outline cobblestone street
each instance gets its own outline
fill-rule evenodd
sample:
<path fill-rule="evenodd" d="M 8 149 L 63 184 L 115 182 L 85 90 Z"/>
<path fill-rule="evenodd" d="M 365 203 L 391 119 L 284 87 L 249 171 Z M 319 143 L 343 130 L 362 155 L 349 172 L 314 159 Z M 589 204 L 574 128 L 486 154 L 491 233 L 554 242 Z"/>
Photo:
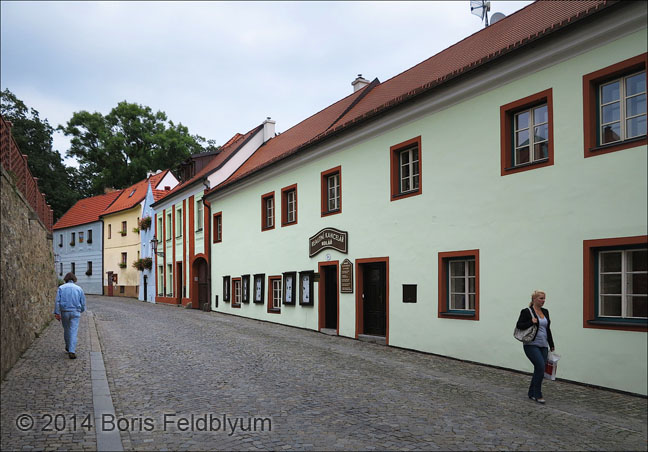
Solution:
<path fill-rule="evenodd" d="M 525 397 L 529 376 L 438 357 L 241 318 L 119 298 L 89 296 L 87 304 L 96 321 L 116 416 L 122 426 L 121 438 L 124 450 L 232 449 L 239 450 L 408 449 L 431 450 L 647 450 L 647 399 L 560 382 L 545 382 L 547 406 L 538 405 Z M 61 327 L 54 322 L 19 361 L 2 384 L 2 449 L 96 448 L 93 431 L 65 432 L 17 431 L 16 418 L 22 413 L 60 413 L 82 417 L 93 412 L 86 319 L 79 332 L 79 360 L 65 359 Z M 195 431 L 211 424 L 212 432 Z"/>

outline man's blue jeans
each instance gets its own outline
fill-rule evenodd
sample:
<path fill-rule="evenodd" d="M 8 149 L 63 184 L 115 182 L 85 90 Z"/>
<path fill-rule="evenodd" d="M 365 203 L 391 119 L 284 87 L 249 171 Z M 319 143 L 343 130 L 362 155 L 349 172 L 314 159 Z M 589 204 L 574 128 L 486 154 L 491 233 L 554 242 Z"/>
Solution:
<path fill-rule="evenodd" d="M 528 359 L 530 360 L 534 367 L 533 375 L 529 389 L 528 394 L 529 397 L 533 397 L 538 399 L 543 398 L 541 389 L 544 376 L 544 372 L 548 354 L 548 347 L 541 347 L 533 345 L 523 345 L 524 351 Z"/>
<path fill-rule="evenodd" d="M 79 322 L 81 313 L 77 311 L 63 311 L 61 314 L 61 319 L 64 330 L 64 337 L 67 351 L 71 353 L 75 353 L 77 341 L 77 335 Z"/>

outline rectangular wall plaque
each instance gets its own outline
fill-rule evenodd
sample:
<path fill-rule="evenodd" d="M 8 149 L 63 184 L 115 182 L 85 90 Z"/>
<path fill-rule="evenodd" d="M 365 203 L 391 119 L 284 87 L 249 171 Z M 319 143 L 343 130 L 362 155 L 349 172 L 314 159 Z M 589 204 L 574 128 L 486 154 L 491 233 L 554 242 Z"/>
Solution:
<path fill-rule="evenodd" d="M 349 259 L 345 259 L 341 265 L 340 288 L 341 293 L 353 293 L 353 264 Z"/>

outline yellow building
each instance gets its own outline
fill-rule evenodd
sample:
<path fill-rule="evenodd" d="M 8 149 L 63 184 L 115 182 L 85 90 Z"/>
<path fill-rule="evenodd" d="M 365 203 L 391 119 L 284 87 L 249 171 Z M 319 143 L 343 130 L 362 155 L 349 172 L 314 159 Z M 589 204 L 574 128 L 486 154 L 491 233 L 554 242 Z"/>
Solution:
<path fill-rule="evenodd" d="M 140 246 L 139 221 L 141 217 L 142 204 L 146 195 L 149 180 L 153 189 L 162 190 L 169 190 L 177 185 L 178 181 L 170 171 L 166 170 L 153 175 L 123 190 L 113 204 L 101 214 L 104 235 L 103 239 L 104 247 L 103 254 L 104 294 L 110 296 L 138 297 L 139 274 L 137 269 L 133 267 L 133 263 L 140 259 Z"/>

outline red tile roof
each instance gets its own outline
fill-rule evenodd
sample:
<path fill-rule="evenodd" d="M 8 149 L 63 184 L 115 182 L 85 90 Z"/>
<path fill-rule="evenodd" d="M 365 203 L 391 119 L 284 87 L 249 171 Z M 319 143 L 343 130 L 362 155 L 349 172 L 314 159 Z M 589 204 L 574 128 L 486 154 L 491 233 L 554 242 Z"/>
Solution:
<path fill-rule="evenodd" d="M 160 190 L 154 189 L 152 190 L 154 201 L 155 202 L 167 196 L 170 192 L 170 190 Z"/>
<path fill-rule="evenodd" d="M 221 147 L 220 152 L 213 157 L 205 167 L 204 167 L 191 178 L 173 188 L 170 192 L 166 192 L 165 197 L 180 192 L 219 168 L 224 163 L 241 147 L 247 142 L 247 140 L 262 129 L 264 125 L 259 125 L 243 135 L 237 133 Z"/>
<path fill-rule="evenodd" d="M 144 179 L 129 187 L 123 190 L 120 195 L 110 207 L 100 214 L 103 216 L 132 208 L 138 204 L 145 198 L 148 187 L 149 179 L 151 182 L 152 188 L 156 188 L 159 183 L 169 172 L 169 170 L 165 170 L 146 179 Z"/>
<path fill-rule="evenodd" d="M 121 194 L 122 190 L 118 190 L 109 193 L 80 200 L 67 211 L 56 223 L 53 227 L 54 230 L 75 226 L 98 221 L 100 214 L 114 202 L 117 197 Z"/>
<path fill-rule="evenodd" d="M 537 1 L 488 27 L 479 31 L 428 59 L 382 83 L 376 80 L 364 88 L 326 108 L 267 142 L 255 153 L 227 180 L 208 192 L 219 190 L 309 146 L 363 121 L 368 120 L 415 97 L 423 94 L 452 79 L 549 34 L 564 28 L 617 2 L 602 0 L 586 0 L 565 2 Z"/>

